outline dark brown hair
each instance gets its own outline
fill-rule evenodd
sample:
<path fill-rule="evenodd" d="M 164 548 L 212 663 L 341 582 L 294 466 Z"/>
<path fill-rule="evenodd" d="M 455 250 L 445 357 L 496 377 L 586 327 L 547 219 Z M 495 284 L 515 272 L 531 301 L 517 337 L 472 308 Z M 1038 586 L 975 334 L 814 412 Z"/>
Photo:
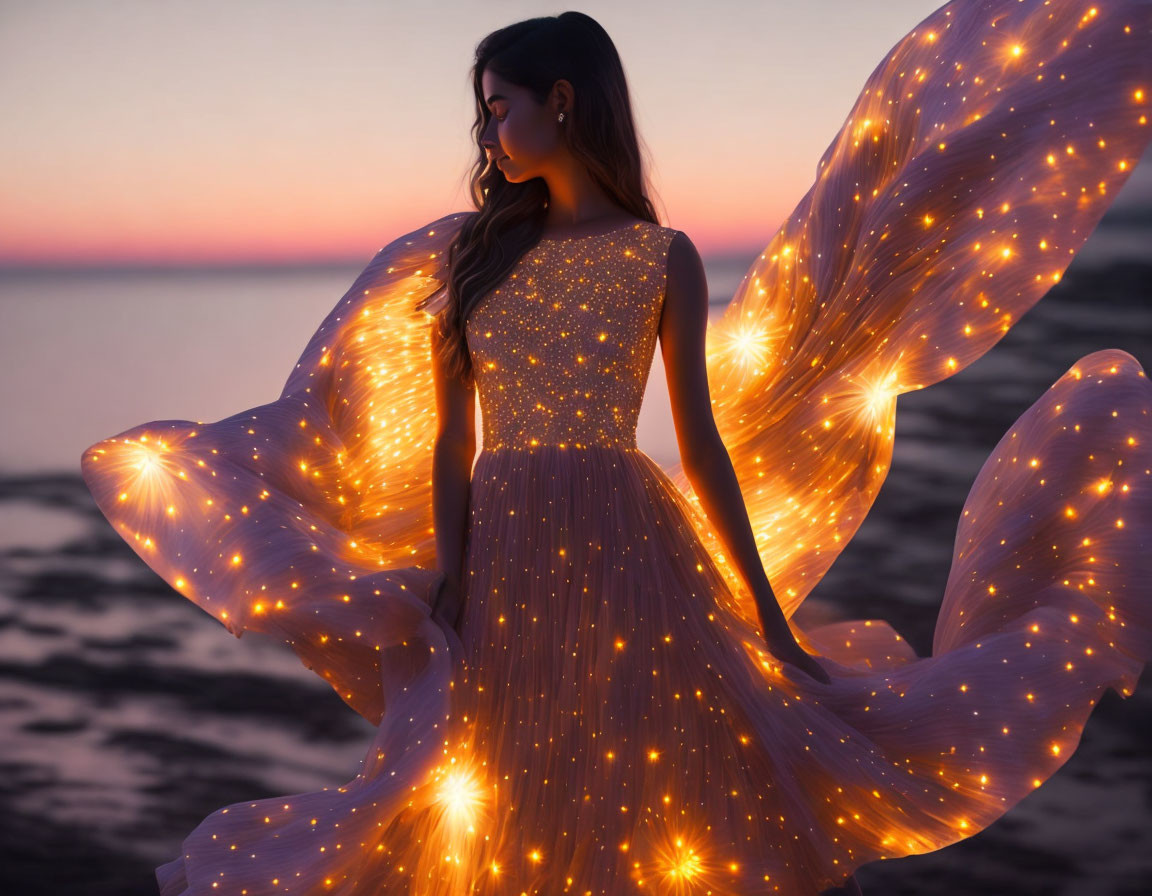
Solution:
<path fill-rule="evenodd" d="M 482 75 L 487 70 L 513 84 L 526 88 L 543 105 L 557 79 L 569 80 L 577 97 L 561 128 L 569 151 L 586 166 L 590 175 L 616 204 L 640 219 L 659 224 L 646 189 L 646 180 L 623 66 L 611 38 L 595 20 L 580 12 L 568 11 L 556 16 L 532 18 L 494 31 L 478 44 L 471 72 L 477 111 L 472 131 L 478 155 L 470 176 L 470 195 L 478 211 L 468 216 L 447 250 L 447 299 L 434 324 L 441 338 L 438 348 L 450 373 L 472 383 L 472 366 L 464 335 L 464 324 L 475 305 L 502 281 L 523 254 L 540 240 L 546 219 L 548 189 L 542 177 L 523 183 L 509 183 L 497 167 L 488 165 L 486 152 L 480 141 L 491 115 L 483 94 Z"/>

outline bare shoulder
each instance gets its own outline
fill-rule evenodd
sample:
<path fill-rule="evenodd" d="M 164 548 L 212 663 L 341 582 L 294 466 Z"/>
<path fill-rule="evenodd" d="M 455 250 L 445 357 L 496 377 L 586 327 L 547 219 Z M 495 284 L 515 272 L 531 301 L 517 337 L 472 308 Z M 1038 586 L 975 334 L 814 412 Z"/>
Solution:
<path fill-rule="evenodd" d="M 707 285 L 704 266 L 700 253 L 691 239 L 682 231 L 676 229 L 668 246 L 667 269 L 667 294 L 666 301 L 693 303 L 702 300 L 707 303 Z"/>

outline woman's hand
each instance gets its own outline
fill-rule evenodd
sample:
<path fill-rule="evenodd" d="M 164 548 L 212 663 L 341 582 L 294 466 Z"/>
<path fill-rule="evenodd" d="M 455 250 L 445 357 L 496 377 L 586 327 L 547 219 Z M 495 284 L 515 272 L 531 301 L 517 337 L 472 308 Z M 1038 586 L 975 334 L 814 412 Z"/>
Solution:
<path fill-rule="evenodd" d="M 764 586 L 763 590 L 753 590 L 761 626 L 769 652 L 780 661 L 789 663 L 799 668 L 812 678 L 824 684 L 830 684 L 830 678 L 826 670 L 810 655 L 797 642 L 785 617 L 765 577 L 762 581 Z"/>
<path fill-rule="evenodd" d="M 767 637 L 766 641 L 770 653 L 779 660 L 789 663 L 799 668 L 811 677 L 824 684 L 830 684 L 830 678 L 826 670 L 809 654 L 802 648 L 790 632 Z"/>
<path fill-rule="evenodd" d="M 456 630 L 463 605 L 463 591 L 458 582 L 445 576 L 442 580 L 432 604 L 432 617 L 445 627 Z"/>

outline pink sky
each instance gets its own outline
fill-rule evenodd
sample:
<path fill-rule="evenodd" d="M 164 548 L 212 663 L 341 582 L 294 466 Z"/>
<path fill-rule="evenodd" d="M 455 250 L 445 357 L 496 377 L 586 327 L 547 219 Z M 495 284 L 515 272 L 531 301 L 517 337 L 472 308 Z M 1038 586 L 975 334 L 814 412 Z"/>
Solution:
<path fill-rule="evenodd" d="M 0 264 L 359 259 L 395 237 L 449 212 L 469 208 L 463 185 L 472 157 L 469 132 L 472 114 L 468 69 L 475 45 L 486 32 L 523 18 L 565 10 L 536 3 L 226 2 L 207 0 L 188 5 L 82 0 L 65 4 L 5 4 L 0 16 Z M 628 75 L 640 131 L 647 147 L 654 200 L 662 223 L 687 231 L 702 252 L 761 249 L 813 182 L 819 157 L 841 126 L 866 78 L 893 44 L 941 4 L 932 0 L 895 0 L 881 4 L 820 0 L 750 4 L 725 0 L 706 4 L 586 3 L 577 7 L 601 22 L 617 44 Z"/>

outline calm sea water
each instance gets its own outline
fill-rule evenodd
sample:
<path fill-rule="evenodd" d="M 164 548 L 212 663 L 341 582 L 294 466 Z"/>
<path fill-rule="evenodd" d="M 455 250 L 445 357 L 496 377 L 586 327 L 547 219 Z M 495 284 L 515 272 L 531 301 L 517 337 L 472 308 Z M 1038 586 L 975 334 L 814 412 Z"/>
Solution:
<path fill-rule="evenodd" d="M 148 570 L 100 516 L 78 477 L 79 454 L 89 443 L 152 419 L 218 419 L 277 397 L 306 340 L 359 271 L 332 270 L 74 275 L 0 274 L 3 439 L 0 463 L 0 893 L 155 894 L 153 867 L 178 855 L 182 838 L 210 812 L 228 803 L 340 785 L 355 775 L 372 729 L 281 644 L 255 637 L 238 640 Z M 889 619 L 922 655 L 928 653 L 962 503 L 984 459 L 1014 420 L 1081 356 L 1105 347 L 1123 348 L 1147 364 L 1152 356 L 1152 229 L 1139 221 L 1098 229 L 1065 276 L 984 358 L 941 384 L 899 398 L 893 466 L 873 511 L 799 615 Z M 1056 776 L 983 833 L 933 854 L 871 865 L 858 874 L 867 894 L 1133 894 L 1146 892 L 1152 868 L 1152 737 L 1144 731 L 1152 705 L 1148 674 L 1131 699 L 1105 694 L 1086 727 L 1080 747 Z M 658 351 L 640 424 L 640 446 L 661 463 L 677 460 Z M 709 279 L 718 314 L 752 259 L 709 259 Z"/>

